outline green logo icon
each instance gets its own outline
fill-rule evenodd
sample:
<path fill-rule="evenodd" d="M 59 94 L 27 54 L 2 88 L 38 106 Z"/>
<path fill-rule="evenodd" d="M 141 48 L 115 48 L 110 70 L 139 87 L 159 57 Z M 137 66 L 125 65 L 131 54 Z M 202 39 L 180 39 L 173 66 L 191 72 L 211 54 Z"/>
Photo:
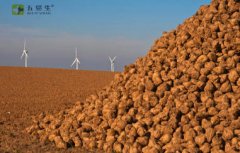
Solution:
<path fill-rule="evenodd" d="M 24 15 L 24 5 L 20 4 L 13 4 L 12 7 L 12 15 Z"/>

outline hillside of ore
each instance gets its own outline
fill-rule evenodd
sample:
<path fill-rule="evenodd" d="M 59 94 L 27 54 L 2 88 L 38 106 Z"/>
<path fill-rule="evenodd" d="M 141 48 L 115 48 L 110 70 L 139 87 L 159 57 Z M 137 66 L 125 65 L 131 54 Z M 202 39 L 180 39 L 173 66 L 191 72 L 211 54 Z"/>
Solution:
<path fill-rule="evenodd" d="M 72 108 L 62 111 L 56 114 L 41 114 L 35 118 L 33 126 L 27 128 L 27 132 L 38 137 L 43 142 L 51 142 L 55 143 L 57 148 L 80 147 L 90 150 L 102 150 L 108 153 L 116 152 L 131 153 L 146 152 L 156 153 L 160 152 L 173 153 L 177 152 L 190 153 L 201 152 L 205 153 L 240 152 L 240 31 L 240 4 L 239 0 L 212 0 L 210 5 L 201 6 L 195 15 L 185 20 L 183 24 L 179 25 L 176 29 L 169 32 L 164 32 L 160 39 L 156 40 L 154 44 L 145 57 L 138 58 L 134 64 L 126 66 L 124 72 L 115 75 L 114 79 L 109 86 L 101 90 L 96 94 L 89 97 L 84 101 L 76 103 Z"/>

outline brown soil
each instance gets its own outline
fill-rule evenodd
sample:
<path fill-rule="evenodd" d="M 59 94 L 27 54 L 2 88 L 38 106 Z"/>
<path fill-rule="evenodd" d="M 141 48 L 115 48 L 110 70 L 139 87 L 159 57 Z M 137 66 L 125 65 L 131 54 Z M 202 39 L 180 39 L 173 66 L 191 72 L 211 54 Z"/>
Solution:
<path fill-rule="evenodd" d="M 50 144 L 42 144 L 37 140 L 29 136 L 24 130 L 25 128 L 29 126 L 32 120 L 31 117 L 39 114 L 42 112 L 54 113 L 65 109 L 72 105 L 77 101 L 86 99 L 85 98 L 89 95 L 94 93 L 107 84 L 113 79 L 114 73 L 109 72 L 91 71 L 82 71 L 58 69 L 28 68 L 6 67 L 0 67 L 0 152 L 3 153 L 8 152 L 12 153 L 17 152 L 17 153 L 36 152 L 78 152 L 82 150 L 78 149 L 71 149 L 66 151 L 57 149 Z"/>

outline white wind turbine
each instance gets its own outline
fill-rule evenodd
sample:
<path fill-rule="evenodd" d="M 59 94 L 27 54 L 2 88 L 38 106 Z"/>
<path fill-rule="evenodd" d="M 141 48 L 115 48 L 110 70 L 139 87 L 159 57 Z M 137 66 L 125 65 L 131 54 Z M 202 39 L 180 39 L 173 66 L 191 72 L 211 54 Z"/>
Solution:
<path fill-rule="evenodd" d="M 109 59 L 111 63 L 111 71 L 114 72 L 114 62 L 116 58 L 116 55 L 112 60 L 110 56 L 109 55 Z"/>
<path fill-rule="evenodd" d="M 77 49 L 76 47 L 75 54 L 75 59 L 72 64 L 71 67 L 75 64 L 76 64 L 76 70 L 78 70 L 78 66 L 80 63 L 79 59 L 78 61 L 77 53 Z"/>
<path fill-rule="evenodd" d="M 21 56 L 21 60 L 23 57 L 24 55 L 25 57 L 25 67 L 27 67 L 27 63 L 28 55 L 28 51 L 26 49 L 26 40 L 24 40 L 24 47 L 23 52 Z"/>

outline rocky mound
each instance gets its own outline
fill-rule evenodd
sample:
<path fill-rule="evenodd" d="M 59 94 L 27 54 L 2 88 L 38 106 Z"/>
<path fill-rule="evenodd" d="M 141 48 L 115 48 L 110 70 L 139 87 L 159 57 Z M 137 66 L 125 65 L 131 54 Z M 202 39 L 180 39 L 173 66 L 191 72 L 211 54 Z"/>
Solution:
<path fill-rule="evenodd" d="M 42 142 L 50 141 L 55 143 L 57 148 L 78 147 L 83 147 L 89 150 L 99 149 L 105 152 L 123 152 L 127 153 L 148 152 L 154 153 L 161 152 L 181 152 L 188 153 L 201 152 L 205 153 L 210 152 L 216 153 L 227 152 L 240 152 L 240 32 L 240 4 L 238 0 L 213 0 L 210 5 L 200 7 L 196 14 L 188 19 L 174 30 L 163 34 L 162 38 L 158 39 L 145 57 L 137 59 L 135 63 L 125 67 L 124 72 L 116 75 L 114 80 L 109 86 L 102 90 L 96 95 L 92 95 L 83 102 L 77 102 L 75 106 L 70 109 L 63 111 L 53 115 L 49 114 L 42 114 L 35 118 L 34 125 L 27 129 L 28 132 L 39 137 Z"/>

